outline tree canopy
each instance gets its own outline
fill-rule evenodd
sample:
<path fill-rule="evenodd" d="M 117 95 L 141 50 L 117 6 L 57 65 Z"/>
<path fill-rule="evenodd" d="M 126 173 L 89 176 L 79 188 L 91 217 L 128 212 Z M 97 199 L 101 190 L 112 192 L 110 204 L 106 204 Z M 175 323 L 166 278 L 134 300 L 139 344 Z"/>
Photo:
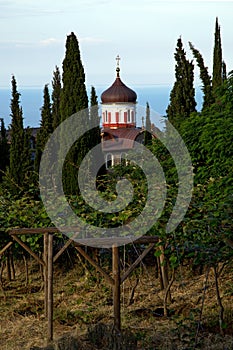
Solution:
<path fill-rule="evenodd" d="M 19 188 L 22 191 L 28 184 L 28 180 L 25 179 L 29 176 L 29 173 L 32 169 L 32 163 L 30 145 L 30 130 L 24 130 L 23 121 L 23 113 L 19 98 L 20 98 L 20 94 L 17 90 L 17 85 L 16 80 L 14 76 L 12 76 L 12 95 L 10 109 L 11 107 L 11 114 L 10 137 L 10 149 L 9 176 L 7 181 L 13 191 L 19 192 Z"/>
<path fill-rule="evenodd" d="M 194 82 L 194 67 L 193 63 L 186 58 L 186 54 L 183 48 L 183 43 L 180 37 L 177 41 L 176 51 L 174 55 L 176 63 L 175 68 L 175 82 L 170 94 L 170 102 L 166 112 L 167 112 L 167 117 L 169 121 L 172 125 L 178 129 L 180 124 L 184 119 L 189 118 L 191 113 L 195 111 L 196 107 L 195 95 Z"/>
<path fill-rule="evenodd" d="M 67 36 L 65 57 L 63 61 L 62 87 L 60 105 L 60 109 L 61 121 L 64 121 L 72 115 L 87 108 L 88 108 L 88 100 L 85 83 L 85 75 L 83 65 L 81 59 L 78 41 L 73 31 L 71 34 Z M 79 190 L 78 181 L 78 167 L 88 150 L 88 135 L 84 135 L 78 140 L 77 140 L 67 154 L 63 170 L 63 183 L 65 194 L 77 194 Z M 70 138 L 70 134 L 76 131 L 69 128 L 69 131 L 63 126 L 63 137 L 64 146 L 66 142 L 66 138 Z M 80 122 L 80 129 L 82 130 L 83 126 L 90 121 L 84 119 L 79 112 Z"/>

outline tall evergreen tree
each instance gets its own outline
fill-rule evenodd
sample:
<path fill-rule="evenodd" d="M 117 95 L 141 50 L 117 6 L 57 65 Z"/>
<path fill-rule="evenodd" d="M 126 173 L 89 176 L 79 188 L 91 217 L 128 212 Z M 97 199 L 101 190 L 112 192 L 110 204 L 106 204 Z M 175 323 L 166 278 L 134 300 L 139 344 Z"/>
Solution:
<path fill-rule="evenodd" d="M 96 95 L 96 91 L 94 87 L 92 85 L 91 90 L 91 97 L 90 101 L 91 107 L 98 106 L 98 96 Z M 94 119 L 94 122 L 99 122 L 99 118 L 98 113 L 96 115 L 96 113 L 93 115 L 91 115 L 91 119 Z"/>
<path fill-rule="evenodd" d="M 144 139 L 144 143 L 145 145 L 149 145 L 150 144 L 152 139 L 152 134 L 148 131 L 151 131 L 151 126 L 150 113 L 150 109 L 149 104 L 147 101 L 146 108 L 146 129 Z"/>
<path fill-rule="evenodd" d="M 195 111 L 196 104 L 195 97 L 195 92 L 193 84 L 194 82 L 194 67 L 193 63 L 188 61 L 183 46 L 181 38 L 179 38 L 177 42 L 176 52 L 174 54 L 176 62 L 175 71 L 175 76 L 176 80 L 172 89 L 170 96 L 170 103 L 167 109 L 167 116 L 169 121 L 177 128 L 179 128 L 181 121 L 189 117 L 191 113 Z"/>
<path fill-rule="evenodd" d="M 224 60 L 222 63 L 222 78 L 223 82 L 227 80 L 227 73 L 226 64 Z"/>
<path fill-rule="evenodd" d="M 85 74 L 81 59 L 78 41 L 73 31 L 67 38 L 66 45 L 66 50 L 65 57 L 63 61 L 63 68 L 62 81 L 63 85 L 61 95 L 60 107 L 61 121 L 63 121 L 75 113 L 88 108 L 88 100 L 85 83 Z M 75 194 L 79 192 L 78 181 L 78 167 L 88 150 L 88 142 L 89 140 L 87 135 L 84 135 L 77 140 L 68 153 L 63 168 L 63 186 L 65 194 Z M 64 145 L 70 136 L 70 133 L 75 132 L 75 130 L 64 130 L 64 126 L 63 129 L 62 137 Z M 83 120 L 80 120 L 80 130 L 90 120 L 86 120 L 86 113 L 83 113 Z M 81 117 L 81 112 L 78 116 Z"/>
<path fill-rule="evenodd" d="M 218 18 L 216 18 L 215 29 L 214 51 L 213 56 L 213 73 L 212 82 L 213 90 L 214 90 L 220 86 L 221 86 L 223 80 L 222 77 L 222 55 L 221 38 L 220 27 L 218 23 Z"/>
<path fill-rule="evenodd" d="M 53 130 L 55 130 L 58 125 L 59 125 L 61 120 L 60 109 L 61 89 L 61 77 L 60 72 L 58 67 L 56 65 L 55 70 L 53 73 L 52 88 L 53 88 L 52 93 L 52 114 L 53 126 Z"/>
<path fill-rule="evenodd" d="M 207 107 L 210 107 L 211 105 L 214 101 L 212 90 L 212 84 L 211 77 L 208 72 L 208 68 L 205 66 L 203 58 L 200 52 L 195 48 L 194 47 L 190 41 L 189 44 L 189 45 L 192 52 L 197 62 L 198 66 L 200 70 L 200 77 L 202 81 L 202 90 L 204 94 L 203 101 L 203 109 Z"/>
<path fill-rule="evenodd" d="M 3 117 L 0 120 L 1 121 L 0 132 L 0 181 L 2 180 L 3 174 L 9 164 L 9 147 L 6 132 L 6 130 Z"/>
<path fill-rule="evenodd" d="M 22 163 L 24 167 L 24 179 L 23 181 L 24 189 L 27 189 L 33 182 L 33 176 L 32 172 L 34 171 L 34 164 L 32 155 L 32 151 L 34 151 L 31 146 L 31 140 L 32 132 L 30 128 L 28 126 L 25 130 L 24 128 L 24 140 L 22 158 Z"/>
<path fill-rule="evenodd" d="M 101 137 L 100 120 L 98 106 L 98 97 L 97 97 L 95 88 L 92 85 L 91 89 L 90 106 L 90 127 L 91 129 L 88 134 L 89 134 L 89 148 L 90 150 L 101 143 Z M 100 169 L 99 168 L 98 175 L 103 175 L 105 172 L 105 166 L 104 157 L 102 153 L 98 156 L 102 158 L 98 160 L 99 165 L 100 164 L 104 164 L 103 165 Z M 92 165 L 89 170 L 93 172 L 96 167 L 97 159 L 93 159 L 92 160 Z"/>
<path fill-rule="evenodd" d="M 9 172 L 11 177 L 16 184 L 20 185 L 22 181 L 22 171 L 21 167 L 22 167 L 21 159 L 23 147 L 24 139 L 23 123 L 22 108 L 20 107 L 20 103 L 19 99 L 20 95 L 17 90 L 17 85 L 16 80 L 14 76 L 12 76 L 12 96 L 10 108 L 11 108 L 11 127 L 10 136 L 11 140 L 10 147 L 10 163 Z"/>
<path fill-rule="evenodd" d="M 17 90 L 17 85 L 15 77 L 13 75 L 12 80 L 12 96 L 10 108 L 11 108 L 11 118 L 12 118 L 10 130 L 11 141 L 10 146 L 10 155 L 9 174 L 11 178 L 11 181 L 14 186 L 19 187 L 23 190 L 27 187 L 28 183 L 27 177 L 28 173 L 31 169 L 32 163 L 30 157 L 30 148 L 29 131 L 25 132 L 23 126 L 23 115 L 22 108 L 19 101 L 20 95 Z M 27 155 L 29 158 L 26 159 Z"/>
<path fill-rule="evenodd" d="M 95 88 L 92 85 L 91 90 L 91 97 L 90 102 L 91 106 L 90 115 L 90 125 L 95 127 L 90 131 L 90 140 L 89 147 L 90 149 L 101 142 L 100 127 L 99 122 L 100 124 L 100 119 L 98 113 L 98 97 L 97 97 Z M 98 125 L 98 126 L 94 126 L 96 125 Z"/>
<path fill-rule="evenodd" d="M 53 123 L 51 107 L 50 96 L 48 87 L 47 83 L 44 88 L 43 99 L 43 105 L 41 109 L 41 122 L 40 129 L 37 135 L 36 157 L 35 160 L 35 168 L 38 173 L 39 169 L 40 162 L 44 147 L 49 137 L 49 136 L 53 131 Z"/>
<path fill-rule="evenodd" d="M 63 61 L 63 71 L 62 78 L 63 86 L 61 96 L 60 110 L 61 116 L 62 121 L 66 119 L 73 114 L 85 108 L 88 108 L 88 100 L 85 83 L 85 77 L 84 68 L 82 64 L 80 53 L 79 46 L 77 38 L 73 32 L 67 36 L 65 57 Z"/>

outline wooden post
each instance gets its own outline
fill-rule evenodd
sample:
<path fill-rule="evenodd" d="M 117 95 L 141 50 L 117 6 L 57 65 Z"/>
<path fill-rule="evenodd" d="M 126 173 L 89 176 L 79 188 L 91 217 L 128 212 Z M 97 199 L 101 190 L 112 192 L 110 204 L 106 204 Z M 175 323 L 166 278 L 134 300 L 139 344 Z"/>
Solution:
<path fill-rule="evenodd" d="M 113 275 L 114 283 L 113 290 L 113 294 L 114 322 L 114 328 L 116 332 L 120 332 L 121 330 L 120 308 L 120 275 L 119 256 L 119 250 L 117 246 L 113 245 L 112 248 L 112 263 Z"/>
<path fill-rule="evenodd" d="M 158 273 L 159 280 L 160 284 L 160 289 L 163 290 L 164 288 L 162 274 L 161 267 L 160 258 L 159 256 L 155 259 L 157 259 Z"/>
<path fill-rule="evenodd" d="M 10 262 L 12 273 L 12 277 L 14 281 L 15 278 L 15 270 L 14 263 L 13 254 L 11 250 L 10 251 Z"/>
<path fill-rule="evenodd" d="M 48 315 L 48 233 L 45 233 L 44 236 L 44 250 L 43 254 L 44 266 L 43 272 L 44 276 L 44 309 L 45 317 L 49 316 Z"/>
<path fill-rule="evenodd" d="M 48 342 L 51 342 L 53 339 L 53 234 L 49 234 L 48 237 L 48 283 L 47 287 L 48 297 L 48 303 L 47 307 L 48 307 L 47 311 L 48 315 Z"/>
<path fill-rule="evenodd" d="M 6 254 L 6 259 L 7 275 L 8 281 L 11 281 L 12 279 L 11 269 L 10 258 L 10 254 L 9 249 Z"/>
<path fill-rule="evenodd" d="M 163 286 L 165 290 L 165 292 L 169 285 L 168 270 L 167 264 L 165 259 L 164 250 L 162 247 L 162 254 L 160 256 L 161 274 L 162 274 Z M 170 290 L 168 290 L 167 299 L 170 304 L 171 302 L 171 294 Z"/>

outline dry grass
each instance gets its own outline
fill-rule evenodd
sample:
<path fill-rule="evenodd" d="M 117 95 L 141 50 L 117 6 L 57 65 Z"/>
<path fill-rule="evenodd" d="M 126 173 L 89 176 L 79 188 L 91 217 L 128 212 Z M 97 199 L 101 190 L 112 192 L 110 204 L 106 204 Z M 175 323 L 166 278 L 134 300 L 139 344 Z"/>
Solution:
<path fill-rule="evenodd" d="M 122 329 L 131 331 L 137 340 L 137 349 L 156 349 L 165 350 L 194 349 L 195 337 L 196 339 L 196 349 L 227 350 L 233 349 L 233 287 L 232 280 L 233 268 L 229 267 L 222 274 L 220 280 L 220 290 L 225 312 L 225 319 L 226 323 L 225 336 L 220 336 L 218 321 L 218 309 L 215 292 L 213 275 L 210 274 L 205 297 L 202 322 L 197 339 L 197 326 L 203 298 L 203 291 L 205 275 L 197 276 L 191 276 L 189 272 L 184 271 L 178 276 L 172 287 L 172 294 L 173 302 L 169 307 L 172 315 L 168 318 L 157 315 L 163 305 L 163 293 L 159 288 L 159 281 L 155 279 L 154 268 L 150 267 L 144 267 L 137 270 L 140 280 L 135 292 L 134 303 L 128 307 L 129 297 L 135 281 L 135 276 L 131 276 L 122 287 Z M 80 347 L 86 350 L 97 348 L 87 339 L 88 329 L 99 323 L 109 325 L 113 324 L 112 301 L 111 289 L 94 269 L 89 272 L 83 270 L 83 266 L 78 265 L 67 271 L 55 264 L 54 293 L 54 338 L 58 339 L 65 334 L 71 334 L 79 339 Z M 43 312 L 43 298 L 44 298 L 38 266 L 32 261 L 30 265 L 30 280 L 28 286 L 25 286 L 25 277 L 23 264 L 17 263 L 15 280 L 8 283 L 4 275 L 4 288 L 7 300 L 0 290 L 0 350 L 29 350 L 32 346 L 45 347 L 46 341 L 47 324 Z"/>

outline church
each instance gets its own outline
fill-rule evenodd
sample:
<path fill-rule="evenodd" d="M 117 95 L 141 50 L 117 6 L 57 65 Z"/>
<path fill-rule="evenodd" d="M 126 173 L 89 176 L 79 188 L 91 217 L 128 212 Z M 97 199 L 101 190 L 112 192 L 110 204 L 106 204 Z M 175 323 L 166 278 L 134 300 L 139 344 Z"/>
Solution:
<path fill-rule="evenodd" d="M 127 159 L 127 154 L 134 146 L 134 142 L 143 143 L 144 141 L 144 129 L 137 127 L 136 120 L 136 116 L 137 112 L 136 108 L 137 102 L 137 93 L 124 84 L 120 77 L 119 56 L 117 56 L 116 78 L 113 84 L 101 94 L 102 126 L 102 141 L 109 141 L 107 142 L 102 142 L 102 150 L 104 155 L 106 167 L 108 169 L 117 164 L 125 163 Z"/>

